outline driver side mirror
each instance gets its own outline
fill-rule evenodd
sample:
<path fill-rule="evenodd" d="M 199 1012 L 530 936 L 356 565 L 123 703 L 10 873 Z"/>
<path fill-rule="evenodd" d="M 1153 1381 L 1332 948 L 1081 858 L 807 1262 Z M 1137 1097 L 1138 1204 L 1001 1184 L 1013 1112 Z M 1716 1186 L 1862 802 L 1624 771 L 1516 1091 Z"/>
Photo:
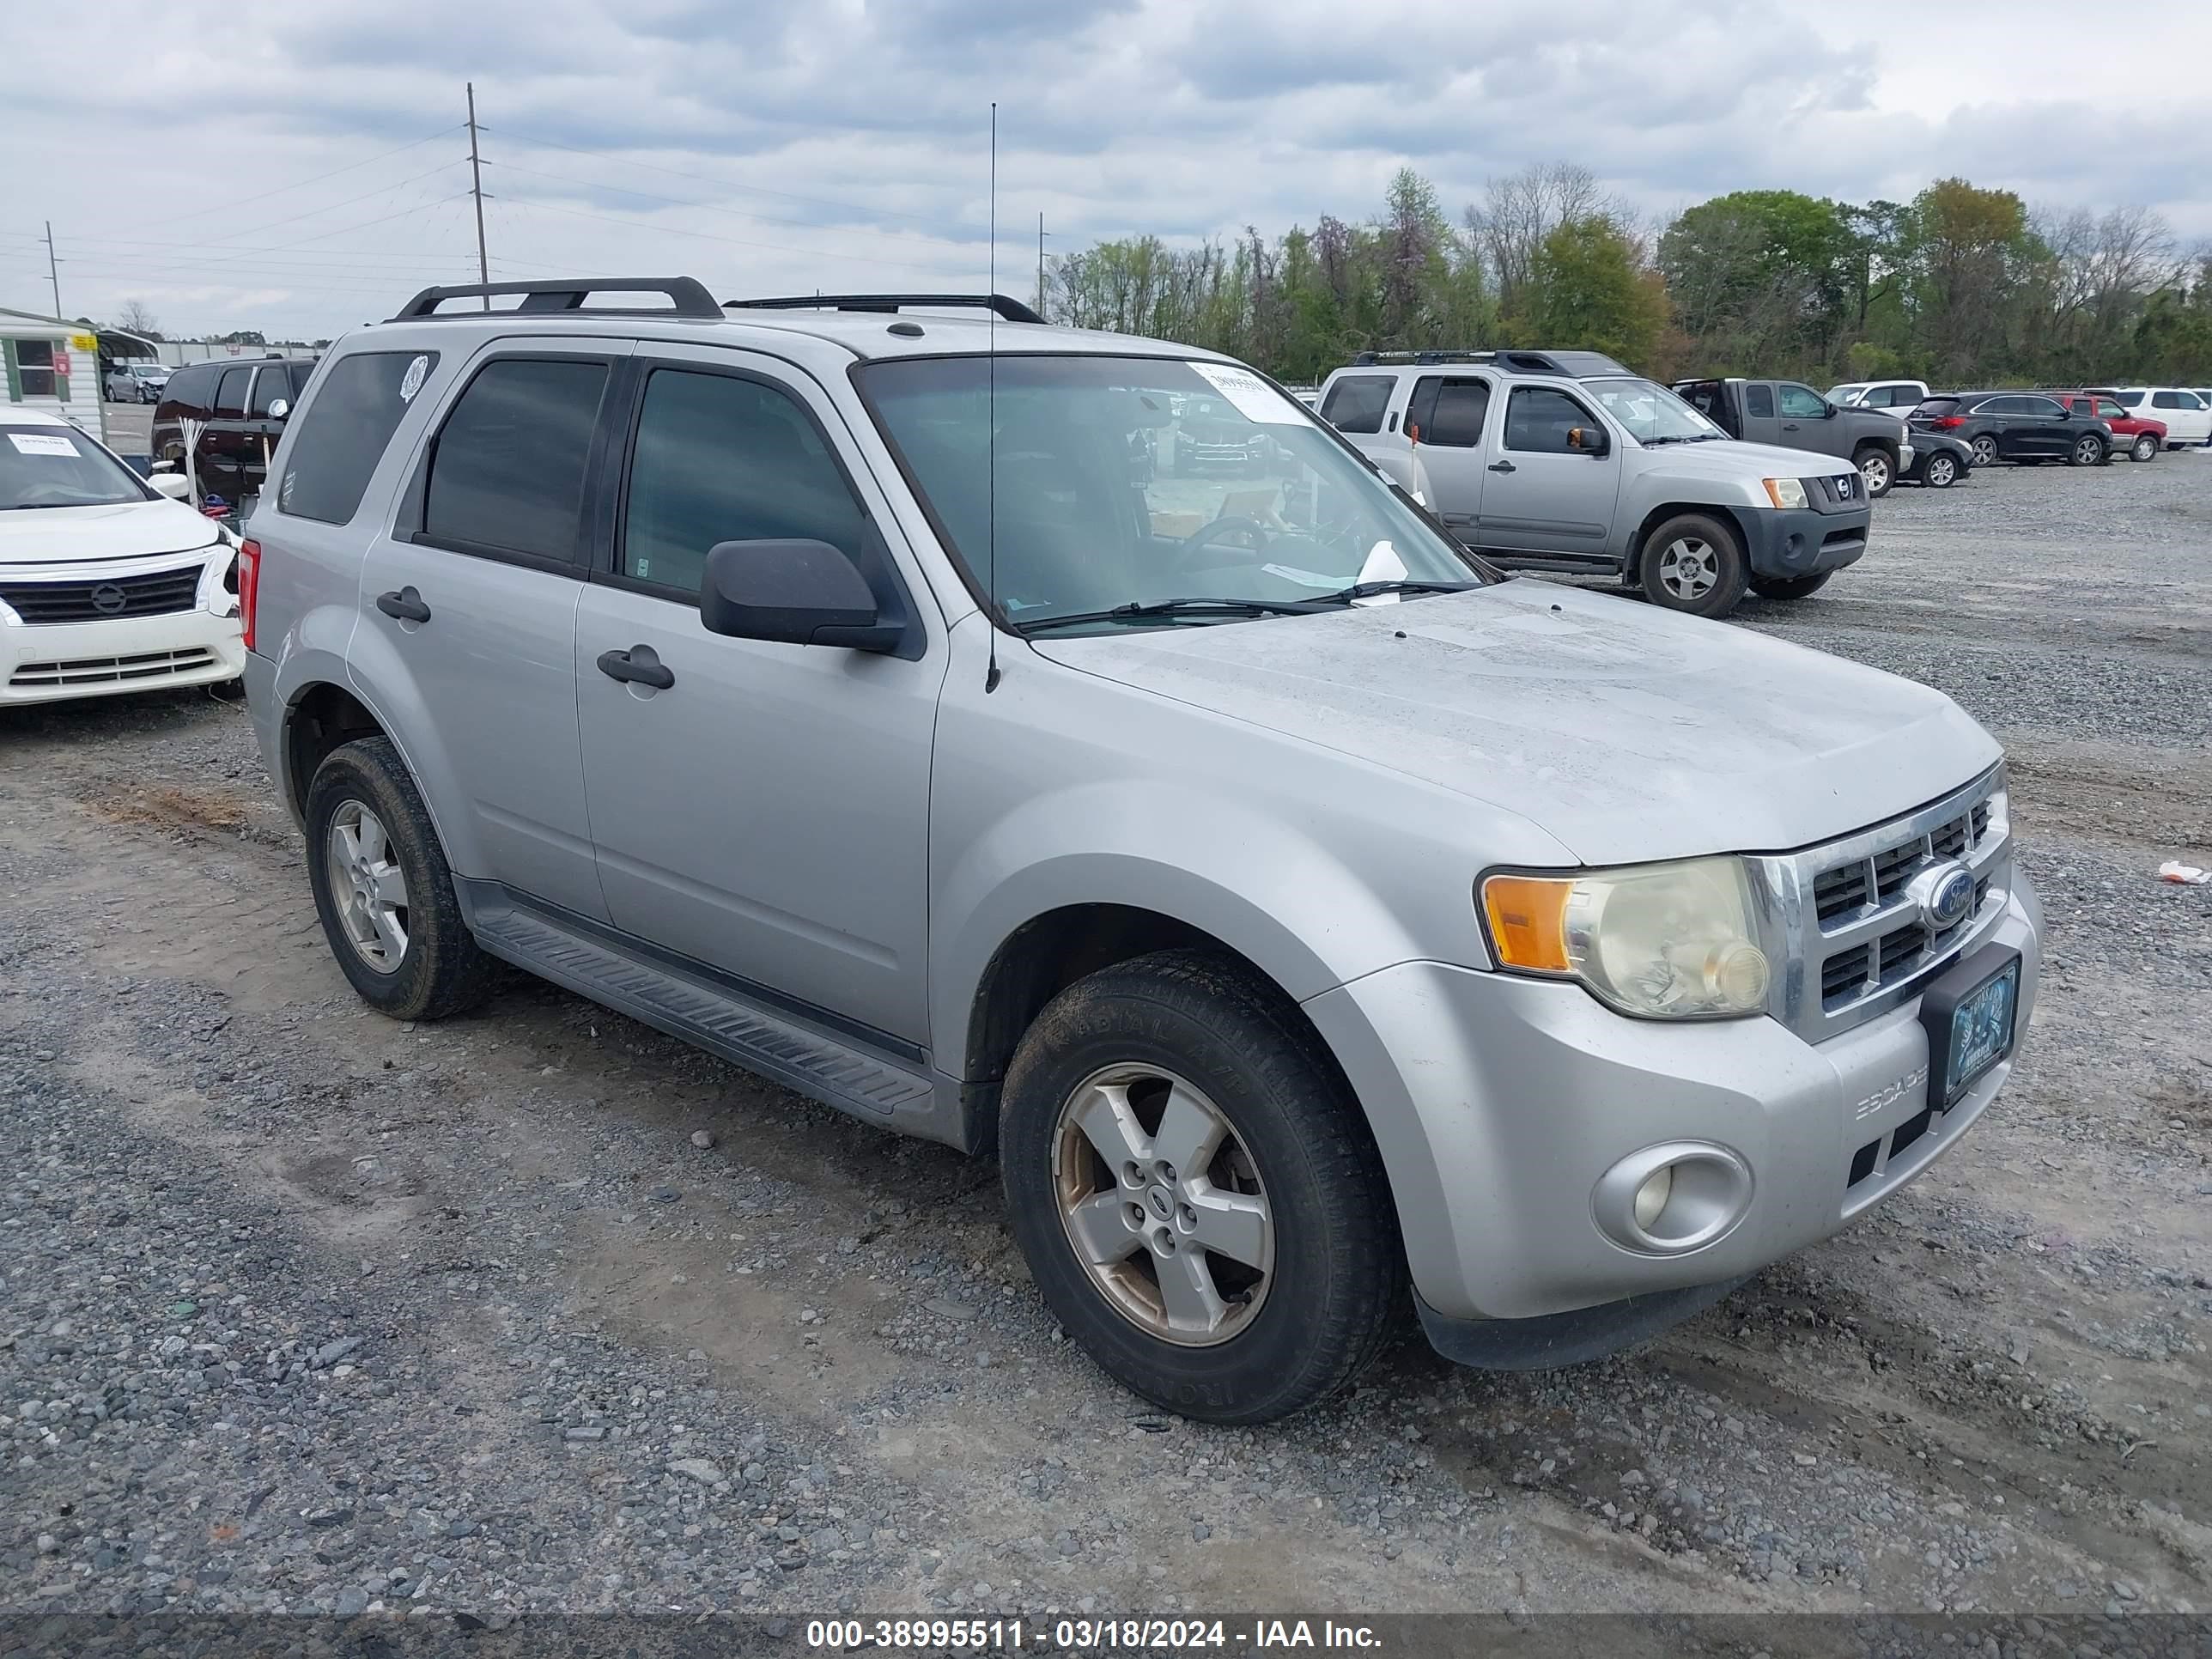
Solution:
<path fill-rule="evenodd" d="M 874 653 L 894 653 L 904 641 L 903 624 L 880 621 L 878 603 L 865 577 L 844 553 L 824 542 L 809 539 L 762 539 L 720 542 L 708 552 L 701 589 L 701 621 L 708 632 L 728 636 L 793 644 L 834 646 Z"/>
<path fill-rule="evenodd" d="M 189 498 L 191 488 L 189 480 L 180 474 L 172 471 L 154 471 L 147 480 L 149 486 L 157 495 L 172 501 L 183 501 Z"/>
<path fill-rule="evenodd" d="M 269 406 L 269 417 L 273 420 L 282 422 L 288 416 L 290 406 L 288 399 L 279 398 L 271 401 Z"/>
<path fill-rule="evenodd" d="M 1839 412 L 1838 407 L 1834 403 L 1824 403 L 1822 418 L 1825 419 L 1835 417 Z"/>
<path fill-rule="evenodd" d="M 1600 428 L 1577 426 L 1569 428 L 1567 441 L 1570 449 L 1601 458 L 1608 452 L 1609 444 L 1605 434 Z"/>

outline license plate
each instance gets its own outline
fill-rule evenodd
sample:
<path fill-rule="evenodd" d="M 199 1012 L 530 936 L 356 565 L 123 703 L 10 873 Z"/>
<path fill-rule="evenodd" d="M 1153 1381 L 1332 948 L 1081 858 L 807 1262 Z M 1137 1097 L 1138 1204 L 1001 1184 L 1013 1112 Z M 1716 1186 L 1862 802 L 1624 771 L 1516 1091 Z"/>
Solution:
<path fill-rule="evenodd" d="M 1930 1040 L 1930 1104 L 1939 1110 L 1948 1109 L 1971 1086 L 2010 1052 L 2014 1042 L 2021 963 L 2018 954 L 2002 951 L 2002 961 L 1993 967 L 1981 956 L 1932 988 L 1923 1006 Z M 1947 982 L 1962 984 L 1965 988 L 1954 992 L 1946 989 Z"/>

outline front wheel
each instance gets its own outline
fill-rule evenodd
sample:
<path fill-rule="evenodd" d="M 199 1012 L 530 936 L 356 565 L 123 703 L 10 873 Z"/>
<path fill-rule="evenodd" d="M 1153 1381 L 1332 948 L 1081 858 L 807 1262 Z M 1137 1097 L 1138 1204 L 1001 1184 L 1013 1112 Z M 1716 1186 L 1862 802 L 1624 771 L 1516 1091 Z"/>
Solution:
<path fill-rule="evenodd" d="M 1723 617 L 1734 611 L 1746 589 L 1749 569 L 1739 537 L 1730 526 L 1706 514 L 1687 514 L 1663 522 L 1647 539 L 1640 564 L 1642 590 L 1651 601 L 1664 607 L 1708 618 Z"/>
<path fill-rule="evenodd" d="M 2100 465 L 2106 459 L 2106 447 L 2102 438 L 2093 434 L 2082 435 L 2075 441 L 2067 457 L 2069 465 L 2079 467 Z"/>
<path fill-rule="evenodd" d="M 1104 1369 L 1139 1395 L 1191 1418 L 1223 1424 L 1259 1424 L 1286 1416 L 1345 1387 L 1367 1365 L 1389 1334 L 1402 1303 L 1403 1257 L 1381 1162 L 1358 1106 L 1292 1006 L 1231 963 L 1200 951 L 1176 951 L 1145 957 L 1096 972 L 1061 992 L 1035 1020 L 1018 1048 L 1002 1090 L 1000 1152 L 1012 1228 L 1050 1310 Z"/>
<path fill-rule="evenodd" d="M 1828 582 L 1832 572 L 1823 572 L 1806 576 L 1793 578 L 1770 578 L 1754 574 L 1748 579 L 1751 590 L 1764 599 L 1784 601 L 1802 599 L 1818 591 Z"/>
<path fill-rule="evenodd" d="M 1998 458 L 1998 444 L 1994 435 L 1984 434 L 1975 438 L 1971 441 L 1972 457 L 1970 464 L 1972 467 L 1980 468 L 1992 465 Z"/>
<path fill-rule="evenodd" d="M 2134 441 L 2130 452 L 2131 460 L 2137 463 L 2149 462 L 2156 459 L 2160 453 L 2160 447 L 2156 440 L 2148 434 L 2140 435 Z"/>
<path fill-rule="evenodd" d="M 1893 461 L 1887 452 L 1876 448 L 1867 448 L 1861 451 L 1853 459 L 1861 473 L 1869 499 L 1881 499 L 1889 493 L 1894 480 Z"/>
<path fill-rule="evenodd" d="M 1922 470 L 1923 479 L 1927 487 L 1934 489 L 1948 489 L 1956 482 L 1959 468 L 1955 459 L 1948 454 L 1937 454 L 1930 457 Z"/>
<path fill-rule="evenodd" d="M 305 827 L 310 879 L 319 918 L 337 963 L 362 1000 L 394 1019 L 435 1019 L 459 1012 L 481 1000 L 491 987 L 495 965 L 471 937 L 460 914 L 451 872 L 421 796 L 391 743 L 381 737 L 356 739 L 335 750 L 319 765 L 308 791 Z"/>

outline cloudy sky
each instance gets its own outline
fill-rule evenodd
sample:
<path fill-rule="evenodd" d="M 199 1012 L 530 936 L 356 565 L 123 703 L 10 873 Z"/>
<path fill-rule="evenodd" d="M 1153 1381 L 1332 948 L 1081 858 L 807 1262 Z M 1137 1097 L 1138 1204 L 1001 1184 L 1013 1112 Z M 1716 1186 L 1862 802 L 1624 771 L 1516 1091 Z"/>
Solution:
<path fill-rule="evenodd" d="M 173 334 L 255 326 L 272 337 L 322 337 L 389 312 L 422 283 L 474 279 L 463 83 L 477 83 L 493 275 L 692 272 L 723 295 L 981 284 L 988 264 L 987 108 L 1000 103 L 1000 286 L 1032 290 L 1040 212 L 1056 249 L 1146 230 L 1178 240 L 1374 213 L 1389 174 L 1408 163 L 1433 179 L 1455 216 L 1493 177 L 1553 159 L 1578 161 L 1653 220 L 1728 189 L 1783 185 L 1848 199 L 1907 198 L 1932 177 L 1957 173 L 2052 207 L 2150 204 L 2186 240 L 2212 239 L 2212 7 L 2196 0 L 2129 9 L 2012 0 L 2000 8 L 1771 0 L 168 0 L 62 7 L 18 1 L 0 15 L 9 165 L 0 170 L 0 307 L 51 309 L 43 226 L 52 221 L 64 312 L 106 319 L 137 299 Z"/>

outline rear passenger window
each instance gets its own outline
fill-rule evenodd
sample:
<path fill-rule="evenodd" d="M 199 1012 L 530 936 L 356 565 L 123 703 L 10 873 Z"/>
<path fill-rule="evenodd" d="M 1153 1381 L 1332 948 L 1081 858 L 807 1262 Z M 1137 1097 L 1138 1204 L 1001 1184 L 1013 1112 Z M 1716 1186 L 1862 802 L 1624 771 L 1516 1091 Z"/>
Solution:
<path fill-rule="evenodd" d="M 224 369 L 217 388 L 212 414 L 215 418 L 242 418 L 245 414 L 248 385 L 252 371 L 247 366 Z"/>
<path fill-rule="evenodd" d="M 1439 447 L 1474 447 L 1480 444 L 1490 397 L 1489 385 L 1479 380 L 1446 381 L 1439 389 L 1428 422 L 1423 426 L 1419 437 L 1422 444 Z"/>
<path fill-rule="evenodd" d="M 736 377 L 662 369 L 653 373 L 647 385 L 631 465 L 621 559 L 624 575 L 696 597 L 708 552 L 718 543 L 736 540 L 800 538 L 826 542 L 854 558 L 860 553 L 865 514 L 811 421 L 789 395 L 776 387 Z"/>
<path fill-rule="evenodd" d="M 1395 383 L 1395 376 L 1350 376 L 1339 379 L 1329 389 L 1319 413 L 1342 433 L 1379 434 Z"/>
<path fill-rule="evenodd" d="M 580 507 L 587 454 L 608 371 L 604 362 L 574 360 L 505 359 L 494 361 L 476 374 L 448 416 L 432 451 L 423 512 L 423 539 L 459 550 L 517 553 L 568 562 L 580 557 Z"/>
<path fill-rule="evenodd" d="M 2162 391 L 2152 394 L 2151 402 L 2153 408 L 2172 410 L 2184 408 L 2184 404 L 2179 393 Z"/>
<path fill-rule="evenodd" d="M 1746 412 L 1748 416 L 1755 418 L 1771 418 L 1776 413 L 1771 389 L 1765 385 L 1753 384 L 1746 387 Z"/>
<path fill-rule="evenodd" d="M 276 506 L 283 514 L 339 525 L 349 521 L 384 452 L 413 397 L 437 362 L 437 353 L 388 352 L 351 354 L 335 363 L 313 398 L 293 423 Z"/>

